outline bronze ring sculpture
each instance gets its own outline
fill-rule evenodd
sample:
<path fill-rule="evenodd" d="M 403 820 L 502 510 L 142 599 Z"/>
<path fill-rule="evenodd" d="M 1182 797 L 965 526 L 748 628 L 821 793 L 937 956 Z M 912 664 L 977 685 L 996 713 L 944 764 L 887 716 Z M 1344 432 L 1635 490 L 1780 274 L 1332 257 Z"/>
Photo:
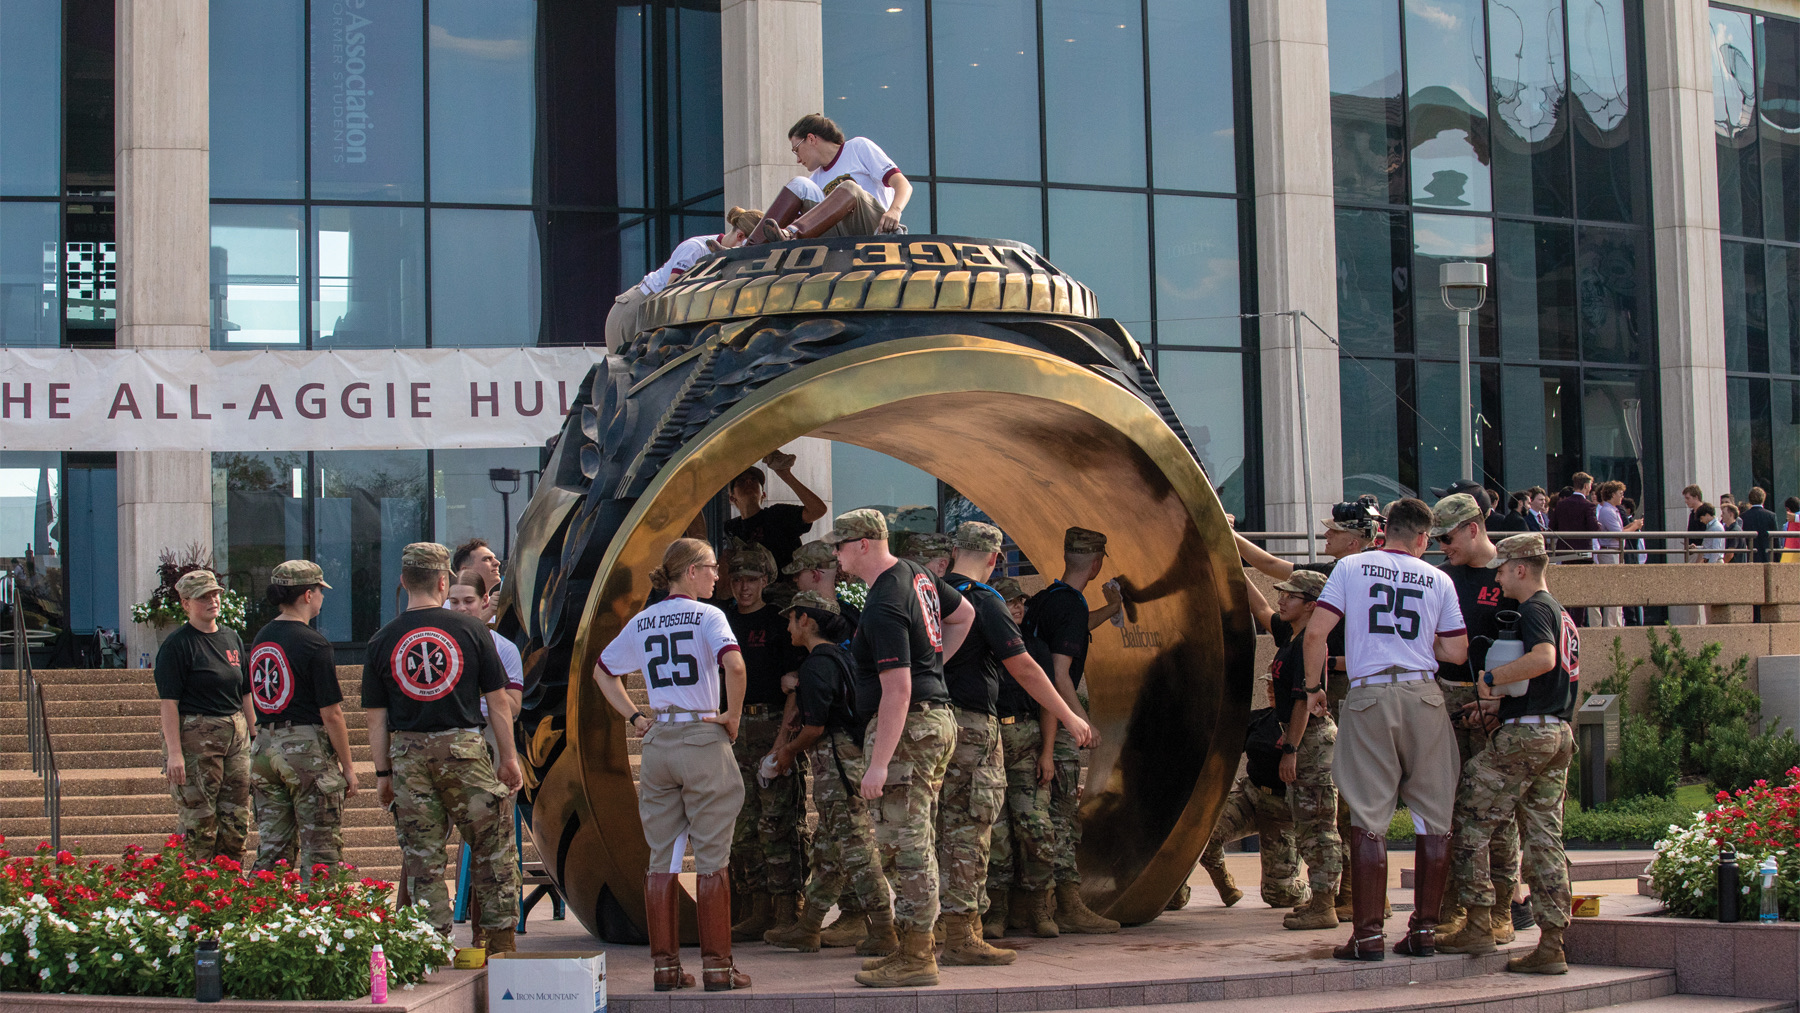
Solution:
<path fill-rule="evenodd" d="M 1099 318 L 1092 293 L 1020 243 L 949 236 L 890 236 L 789 242 L 728 251 L 705 261 L 649 302 L 644 332 L 591 372 L 519 526 L 501 627 L 527 645 L 528 691 L 523 726 L 535 789 L 528 794 L 536 850 L 582 923 L 603 940 L 641 941 L 646 849 L 638 819 L 624 723 L 605 705 L 589 675 L 598 652 L 642 604 L 662 549 L 742 468 L 797 437 L 813 435 L 863 446 L 911 463 L 950 483 L 986 511 L 1040 567 L 1058 566 L 1062 531 L 1075 523 L 1110 534 L 1108 575 L 1121 574 L 1133 615 L 1121 630 L 1105 624 L 1095 632 L 1088 665 L 1090 711 L 1104 739 L 1091 757 L 1081 814 L 1086 829 L 1078 856 L 1087 904 L 1126 924 L 1150 921 L 1191 870 L 1235 775 L 1247 717 L 1255 645 L 1242 572 L 1225 515 L 1137 343 L 1115 321 Z"/>

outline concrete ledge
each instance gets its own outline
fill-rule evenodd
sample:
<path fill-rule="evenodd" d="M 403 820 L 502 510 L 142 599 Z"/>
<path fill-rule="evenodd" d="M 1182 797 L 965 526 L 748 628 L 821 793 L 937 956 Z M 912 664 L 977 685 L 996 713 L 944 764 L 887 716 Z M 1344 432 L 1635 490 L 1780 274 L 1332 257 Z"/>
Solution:
<path fill-rule="evenodd" d="M 1652 852 L 1603 853 L 1597 857 L 1589 857 L 1580 853 L 1570 853 L 1568 863 L 1572 882 L 1588 882 L 1612 880 L 1636 880 L 1643 876 L 1646 868 L 1656 855 Z M 1414 869 L 1408 868 L 1401 871 L 1401 889 L 1410 889 L 1414 888 Z"/>
<path fill-rule="evenodd" d="M 486 971 L 442 970 L 411 990 L 393 990 L 384 1009 L 396 1013 L 486 1013 Z M 176 1009 L 195 1009 L 194 999 L 0 992 L 0 1013 L 74 1013 L 91 1010 L 103 1013 L 164 1013 Z M 368 997 L 338 1002 L 302 1001 L 254 1001 L 227 999 L 207 1007 L 217 1013 L 304 1013 L 324 1009 L 370 1008 Z"/>
<path fill-rule="evenodd" d="M 1703 920 L 1641 915 L 1573 919 L 1565 934 L 1565 950 L 1570 962 L 1603 966 L 1669 969 L 1675 971 L 1679 993 L 1800 1001 L 1800 923 L 1791 922 L 1763 925 L 1753 922 L 1726 924 Z"/>

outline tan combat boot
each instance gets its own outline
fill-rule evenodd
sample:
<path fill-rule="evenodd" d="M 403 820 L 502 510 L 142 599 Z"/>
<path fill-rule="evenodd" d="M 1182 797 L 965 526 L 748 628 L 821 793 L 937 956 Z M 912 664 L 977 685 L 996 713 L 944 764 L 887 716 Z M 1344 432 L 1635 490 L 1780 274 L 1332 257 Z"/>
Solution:
<path fill-rule="evenodd" d="M 1061 934 L 1055 919 L 1056 902 L 1055 893 L 1051 888 L 1040 892 L 1026 895 L 1024 918 L 1026 927 L 1038 938 L 1056 938 Z"/>
<path fill-rule="evenodd" d="M 486 930 L 486 950 L 489 957 L 502 953 L 516 952 L 515 933 L 515 928 L 495 928 Z"/>
<path fill-rule="evenodd" d="M 1165 906 L 1165 911 L 1172 911 L 1184 909 L 1191 899 L 1191 887 L 1184 882 L 1171 897 Z"/>
<path fill-rule="evenodd" d="M 1018 955 L 1015 950 L 993 947 L 982 938 L 979 919 L 972 913 L 947 913 L 939 915 L 938 924 L 946 927 L 946 939 L 943 957 L 943 964 L 961 966 L 996 966 L 1012 964 Z"/>
<path fill-rule="evenodd" d="M 1467 911 L 1460 902 L 1448 899 L 1443 904 L 1442 913 L 1436 927 L 1437 934 L 1441 936 L 1453 935 L 1460 930 L 1466 918 Z"/>
<path fill-rule="evenodd" d="M 799 894 L 778 894 L 771 897 L 771 929 L 778 930 L 786 929 L 795 923 L 799 909 L 802 905 Z"/>
<path fill-rule="evenodd" d="M 935 986 L 940 982 L 932 935 L 928 932 L 908 930 L 902 934 L 900 945 L 894 956 L 875 968 L 857 973 L 854 978 L 858 983 L 867 987 L 916 987 Z"/>
<path fill-rule="evenodd" d="M 1339 923 L 1336 915 L 1333 896 L 1329 894 L 1314 893 L 1305 905 L 1296 908 L 1282 919 L 1284 928 L 1291 930 L 1335 929 Z"/>
<path fill-rule="evenodd" d="M 933 935 L 934 945 L 941 946 L 945 944 L 947 936 L 948 927 L 941 913 L 940 916 L 933 926 Z"/>
<path fill-rule="evenodd" d="M 764 942 L 781 949 L 803 952 L 817 952 L 821 947 L 821 931 L 823 920 L 828 910 L 809 903 L 802 906 L 793 922 L 785 927 L 772 929 L 766 932 L 763 937 Z"/>
<path fill-rule="evenodd" d="M 982 934 L 985 939 L 1003 939 L 1006 932 L 1009 909 L 1009 891 L 1002 889 L 988 889 L 987 894 L 990 906 L 983 919 Z"/>
<path fill-rule="evenodd" d="M 895 928 L 892 909 L 888 908 L 867 913 L 867 934 L 857 946 L 855 951 L 860 955 L 885 960 L 897 953 L 899 948 L 899 941 Z M 877 960 L 864 963 L 866 970 Z"/>
<path fill-rule="evenodd" d="M 1216 869 L 1208 867 L 1207 871 L 1225 906 L 1230 907 L 1242 899 L 1244 895 L 1241 889 L 1236 886 L 1233 878 L 1227 869 L 1222 865 Z"/>
<path fill-rule="evenodd" d="M 1464 926 L 1454 935 L 1436 937 L 1435 950 L 1440 953 L 1459 953 L 1477 955 L 1492 953 L 1497 949 L 1490 921 L 1490 908 L 1477 906 L 1467 909 Z"/>
<path fill-rule="evenodd" d="M 1516 932 L 1512 920 L 1510 895 L 1501 895 L 1505 897 L 1490 908 L 1490 921 L 1492 932 L 1497 945 L 1506 946 L 1516 941 Z"/>
<path fill-rule="evenodd" d="M 1008 929 L 1029 929 L 1033 928 L 1032 911 L 1032 899 L 1035 894 L 1015 888 L 1010 891 L 1009 910 L 1006 925 Z"/>
<path fill-rule="evenodd" d="M 1082 900 L 1078 883 L 1068 882 L 1058 882 L 1055 888 L 1057 907 L 1056 923 L 1060 932 L 1084 934 L 1107 934 L 1119 932 L 1120 923 L 1104 917 L 1090 910 Z"/>
<path fill-rule="evenodd" d="M 868 919 L 865 913 L 858 911 L 852 912 L 840 911 L 839 917 L 830 925 L 823 928 L 820 935 L 821 946 L 827 948 L 854 947 L 861 943 L 868 933 Z"/>
<path fill-rule="evenodd" d="M 765 892 L 757 891 L 750 894 L 750 912 L 744 919 L 730 927 L 730 939 L 735 942 L 743 942 L 760 940 L 764 933 L 775 927 L 772 920 L 773 897 Z"/>
<path fill-rule="evenodd" d="M 1567 974 L 1568 968 L 1563 948 L 1564 927 L 1540 926 L 1540 940 L 1535 950 L 1525 956 L 1508 960 L 1506 969 L 1513 972 L 1543 974 Z"/>

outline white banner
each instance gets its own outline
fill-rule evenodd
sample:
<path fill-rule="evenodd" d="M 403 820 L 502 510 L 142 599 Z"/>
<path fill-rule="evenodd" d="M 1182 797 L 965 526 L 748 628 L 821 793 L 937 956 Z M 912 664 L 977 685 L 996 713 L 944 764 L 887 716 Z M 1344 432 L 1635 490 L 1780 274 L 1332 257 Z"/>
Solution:
<path fill-rule="evenodd" d="M 523 447 L 540 445 L 559 429 L 589 367 L 604 356 L 603 347 L 309 351 L 0 349 L 0 450 L 69 451 L 199 450 L 258 451 Z"/>

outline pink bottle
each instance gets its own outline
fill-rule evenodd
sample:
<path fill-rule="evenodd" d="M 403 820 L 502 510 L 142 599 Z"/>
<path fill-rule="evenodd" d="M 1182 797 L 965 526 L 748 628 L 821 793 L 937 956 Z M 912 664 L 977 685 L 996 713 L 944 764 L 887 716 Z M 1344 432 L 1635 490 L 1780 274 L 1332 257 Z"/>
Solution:
<path fill-rule="evenodd" d="M 386 1004 L 388 997 L 387 968 L 385 954 L 381 945 L 376 943 L 371 953 L 370 960 L 370 996 L 372 1004 Z"/>

